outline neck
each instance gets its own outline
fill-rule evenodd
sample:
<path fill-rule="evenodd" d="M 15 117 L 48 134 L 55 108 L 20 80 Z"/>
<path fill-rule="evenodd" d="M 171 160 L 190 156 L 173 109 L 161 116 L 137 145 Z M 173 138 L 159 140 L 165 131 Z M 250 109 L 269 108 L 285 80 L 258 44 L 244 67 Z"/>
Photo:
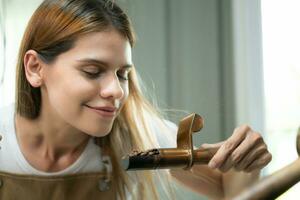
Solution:
<path fill-rule="evenodd" d="M 16 117 L 16 132 L 18 141 L 22 150 L 30 152 L 36 152 L 37 156 L 50 160 L 54 162 L 58 160 L 62 157 L 76 155 L 81 153 L 88 142 L 90 136 L 76 129 L 65 122 L 54 117 L 50 112 L 48 113 L 42 111 L 40 115 L 37 119 L 31 120 L 18 115 Z"/>

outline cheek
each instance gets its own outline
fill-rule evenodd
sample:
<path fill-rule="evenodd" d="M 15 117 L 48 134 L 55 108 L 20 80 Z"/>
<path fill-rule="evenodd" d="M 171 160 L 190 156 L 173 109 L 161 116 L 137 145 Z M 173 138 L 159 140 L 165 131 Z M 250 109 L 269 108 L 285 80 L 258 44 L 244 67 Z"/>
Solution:
<path fill-rule="evenodd" d="M 89 97 L 89 93 L 94 93 L 95 91 L 95 85 L 94 85 L 86 80 L 82 77 L 74 73 L 73 75 L 71 74 L 62 76 L 57 80 L 53 81 L 54 85 L 52 92 L 55 93 L 62 98 L 62 99 L 70 102 L 75 101 Z"/>
<path fill-rule="evenodd" d="M 47 92 L 50 106 L 55 110 L 60 118 L 69 124 L 84 132 L 94 136 L 103 136 L 109 132 L 113 124 L 113 120 L 102 120 L 99 118 L 87 108 L 82 105 L 92 101 L 99 101 L 100 96 L 98 95 L 100 86 L 95 82 L 89 81 L 79 74 L 74 73 L 66 72 L 52 77 L 55 78 L 50 80 L 50 76 L 47 86 Z M 123 106 L 129 95 L 129 90 L 128 83 L 125 82 L 120 84 L 124 93 L 123 97 L 119 101 L 121 107 Z"/>
<path fill-rule="evenodd" d="M 57 78 L 47 81 L 49 82 L 46 86 L 50 105 L 59 112 L 65 115 L 69 115 L 71 116 L 78 115 L 80 111 L 80 106 L 90 99 L 95 93 L 95 86 L 81 77 L 75 74 L 67 73 L 61 73 L 55 77 Z"/>

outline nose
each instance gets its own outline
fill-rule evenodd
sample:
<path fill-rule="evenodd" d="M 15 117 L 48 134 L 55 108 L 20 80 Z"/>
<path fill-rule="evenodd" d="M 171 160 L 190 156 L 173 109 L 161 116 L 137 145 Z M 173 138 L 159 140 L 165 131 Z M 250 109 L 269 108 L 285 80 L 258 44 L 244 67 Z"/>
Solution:
<path fill-rule="evenodd" d="M 104 98 L 121 99 L 124 95 L 124 91 L 123 88 L 122 88 L 118 77 L 117 74 L 113 73 L 109 73 L 106 78 L 103 79 L 103 81 L 101 81 L 100 90 L 100 95 L 103 99 Z"/>

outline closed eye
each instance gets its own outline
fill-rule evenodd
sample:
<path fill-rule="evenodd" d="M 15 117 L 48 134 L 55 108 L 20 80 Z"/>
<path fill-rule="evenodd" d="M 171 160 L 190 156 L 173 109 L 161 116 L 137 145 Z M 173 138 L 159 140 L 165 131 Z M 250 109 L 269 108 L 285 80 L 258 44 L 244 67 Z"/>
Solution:
<path fill-rule="evenodd" d="M 127 81 L 129 79 L 129 75 L 130 69 L 121 69 L 123 70 L 119 70 L 117 73 L 117 74 L 119 78 L 120 79 L 124 81 Z"/>
<path fill-rule="evenodd" d="M 85 71 L 83 70 L 82 72 L 89 78 L 90 78 L 94 79 L 99 77 L 100 76 L 102 72 L 97 71 L 99 72 L 95 72 Z"/>

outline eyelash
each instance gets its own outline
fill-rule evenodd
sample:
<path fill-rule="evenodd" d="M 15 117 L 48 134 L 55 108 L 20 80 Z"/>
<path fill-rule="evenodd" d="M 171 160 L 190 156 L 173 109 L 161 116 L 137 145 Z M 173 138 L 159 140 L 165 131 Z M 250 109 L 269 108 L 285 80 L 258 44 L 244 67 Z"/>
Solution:
<path fill-rule="evenodd" d="M 118 77 L 123 80 L 126 81 L 128 81 L 128 76 L 129 72 L 125 71 L 125 75 L 126 73 L 125 77 L 120 75 L 117 73 Z"/>
<path fill-rule="evenodd" d="M 85 71 L 82 72 L 86 73 L 84 74 L 88 76 L 88 78 L 96 79 L 101 73 L 102 72 L 93 73 Z"/>
<path fill-rule="evenodd" d="M 99 75 L 103 72 L 91 73 L 93 72 L 82 71 L 90 78 L 95 79 L 99 77 Z M 122 77 L 124 76 L 119 75 L 119 73 L 117 73 L 118 78 L 124 81 L 126 81 L 129 79 L 126 77 Z M 126 73 L 129 74 L 129 73 L 130 72 Z"/>

